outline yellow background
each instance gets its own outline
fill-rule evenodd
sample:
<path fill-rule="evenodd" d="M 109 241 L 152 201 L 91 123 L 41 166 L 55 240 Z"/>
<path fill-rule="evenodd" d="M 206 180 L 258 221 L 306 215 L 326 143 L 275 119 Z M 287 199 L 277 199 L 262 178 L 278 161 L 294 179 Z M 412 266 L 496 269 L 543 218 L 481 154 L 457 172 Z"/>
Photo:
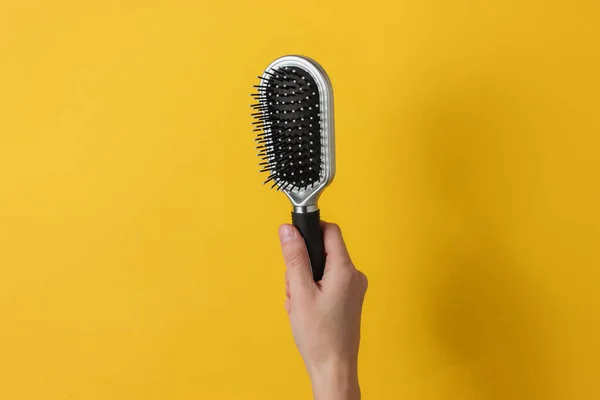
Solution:
<path fill-rule="evenodd" d="M 4 1 L 0 7 L 0 394 L 2 400 L 106 399 L 309 399 L 309 383 L 289 333 L 284 307 L 283 269 L 276 236 L 277 224 L 289 221 L 289 205 L 284 196 L 261 187 L 253 145 L 248 94 L 260 71 L 275 57 L 296 52 L 319 60 L 332 77 L 336 99 L 338 175 L 320 202 L 324 219 L 340 222 L 355 262 L 371 278 L 364 317 L 360 372 L 364 399 L 599 399 L 600 395 L 600 113 L 599 7 L 597 1 L 260 1 L 131 1 Z"/>

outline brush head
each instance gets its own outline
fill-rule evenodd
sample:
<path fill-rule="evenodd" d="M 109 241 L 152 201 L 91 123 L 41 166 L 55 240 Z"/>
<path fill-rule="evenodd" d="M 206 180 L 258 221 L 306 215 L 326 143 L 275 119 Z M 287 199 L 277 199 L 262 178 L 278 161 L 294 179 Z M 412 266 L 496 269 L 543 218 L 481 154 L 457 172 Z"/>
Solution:
<path fill-rule="evenodd" d="M 257 103 L 252 104 L 257 146 L 261 171 L 269 174 L 265 182 L 285 193 L 295 207 L 315 206 L 321 192 L 333 179 L 335 172 L 334 132 L 333 117 L 333 93 L 330 81 L 325 72 L 314 60 L 300 56 L 284 56 L 273 61 L 259 78 L 259 83 L 255 85 L 256 93 L 252 94 Z"/>
<path fill-rule="evenodd" d="M 321 138 L 323 131 L 320 108 L 320 97 L 319 90 L 315 81 L 308 72 L 298 67 L 282 67 L 265 72 L 266 77 L 260 77 L 260 83 L 254 86 L 258 91 L 252 96 L 259 100 L 255 106 L 257 110 L 252 116 L 257 120 L 253 123 L 258 133 L 256 140 L 258 144 L 261 172 L 269 173 L 265 183 L 273 181 L 272 187 L 278 186 L 278 189 L 305 190 L 319 183 L 321 177 L 322 157 L 322 142 Z"/>

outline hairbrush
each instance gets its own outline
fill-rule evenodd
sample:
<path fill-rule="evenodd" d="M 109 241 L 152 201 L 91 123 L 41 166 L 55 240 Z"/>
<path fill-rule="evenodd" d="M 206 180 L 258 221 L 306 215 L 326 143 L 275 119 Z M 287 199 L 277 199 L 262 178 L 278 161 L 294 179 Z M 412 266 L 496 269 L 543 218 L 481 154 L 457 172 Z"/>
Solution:
<path fill-rule="evenodd" d="M 270 183 L 272 188 L 276 188 L 286 194 L 293 206 L 292 223 L 298 229 L 306 244 L 314 280 L 319 281 L 324 274 L 325 258 L 323 237 L 320 225 L 320 212 L 317 202 L 322 192 L 333 180 L 335 173 L 334 125 L 333 112 L 333 92 L 330 80 L 322 67 L 313 60 L 302 56 L 289 55 L 278 58 L 270 64 L 259 78 L 260 82 L 254 86 L 256 92 L 251 95 L 257 103 L 251 105 L 254 129 L 257 134 L 256 141 L 261 171 L 268 174 L 265 184 Z"/>

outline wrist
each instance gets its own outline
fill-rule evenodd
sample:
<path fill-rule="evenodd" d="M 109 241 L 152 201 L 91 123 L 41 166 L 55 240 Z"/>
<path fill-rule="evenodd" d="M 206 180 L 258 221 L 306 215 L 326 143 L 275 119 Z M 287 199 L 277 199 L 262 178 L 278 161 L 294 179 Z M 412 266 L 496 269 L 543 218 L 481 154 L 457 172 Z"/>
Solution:
<path fill-rule="evenodd" d="M 356 362 L 343 362 L 334 362 L 314 368 L 309 371 L 313 390 L 314 400 L 360 400 L 361 395 L 359 385 L 357 367 Z"/>

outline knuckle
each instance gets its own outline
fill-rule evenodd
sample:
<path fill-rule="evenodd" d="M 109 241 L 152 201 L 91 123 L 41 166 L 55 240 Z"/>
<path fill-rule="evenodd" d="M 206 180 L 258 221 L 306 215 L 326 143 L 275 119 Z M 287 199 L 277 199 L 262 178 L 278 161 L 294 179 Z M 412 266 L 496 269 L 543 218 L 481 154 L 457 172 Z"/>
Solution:
<path fill-rule="evenodd" d="M 334 223 L 329 223 L 331 231 L 337 235 L 341 235 L 341 229 L 338 224 Z"/>
<path fill-rule="evenodd" d="M 305 259 L 305 254 L 304 254 L 300 251 L 295 251 L 287 256 L 286 257 L 286 265 L 290 268 L 294 268 L 299 266 L 303 264 Z"/>
<path fill-rule="evenodd" d="M 356 270 L 356 276 L 358 281 L 361 288 L 366 291 L 366 290 L 368 287 L 368 279 L 366 275 L 361 271 Z"/>
<path fill-rule="evenodd" d="M 363 286 L 365 290 L 368 289 L 369 283 L 368 277 L 363 273 L 362 272 L 363 282 Z"/>

